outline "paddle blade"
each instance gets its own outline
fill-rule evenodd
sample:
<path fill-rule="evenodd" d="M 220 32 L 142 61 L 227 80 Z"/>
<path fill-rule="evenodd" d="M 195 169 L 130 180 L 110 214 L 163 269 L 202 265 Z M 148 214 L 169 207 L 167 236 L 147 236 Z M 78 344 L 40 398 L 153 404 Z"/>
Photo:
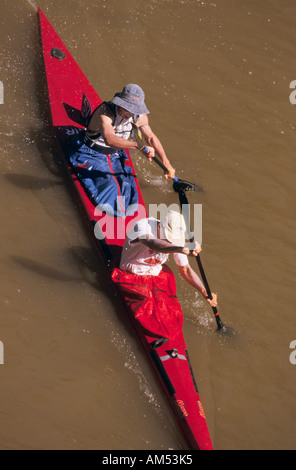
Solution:
<path fill-rule="evenodd" d="M 174 181 L 173 186 L 174 191 L 178 193 L 186 191 L 188 191 L 203 192 L 203 189 L 199 186 L 195 184 L 185 180 L 184 180 L 179 179 Z"/>
<path fill-rule="evenodd" d="M 223 336 L 223 338 L 232 338 L 236 335 L 236 331 L 231 327 L 229 326 L 224 326 L 223 324 L 222 328 L 217 327 L 216 331 L 217 333 L 218 334 Z"/>

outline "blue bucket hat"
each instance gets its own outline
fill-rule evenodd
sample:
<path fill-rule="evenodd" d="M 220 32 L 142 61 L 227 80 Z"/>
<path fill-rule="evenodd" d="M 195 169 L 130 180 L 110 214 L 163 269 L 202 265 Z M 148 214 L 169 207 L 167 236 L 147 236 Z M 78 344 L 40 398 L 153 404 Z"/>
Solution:
<path fill-rule="evenodd" d="M 145 97 L 144 91 L 138 85 L 134 84 L 128 84 L 123 88 L 122 92 L 116 93 L 111 101 L 113 104 L 120 106 L 129 112 L 135 114 L 148 114 L 149 112 L 146 106 L 144 101 Z"/>

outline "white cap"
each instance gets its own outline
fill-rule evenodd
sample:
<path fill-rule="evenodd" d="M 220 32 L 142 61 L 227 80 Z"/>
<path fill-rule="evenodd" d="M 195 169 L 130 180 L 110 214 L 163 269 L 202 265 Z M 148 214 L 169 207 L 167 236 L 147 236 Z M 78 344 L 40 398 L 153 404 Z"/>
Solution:
<path fill-rule="evenodd" d="M 170 210 L 164 215 L 160 221 L 161 228 L 163 237 L 173 244 L 177 246 L 185 246 L 185 240 L 186 226 L 184 218 L 182 214 L 176 211 Z"/>

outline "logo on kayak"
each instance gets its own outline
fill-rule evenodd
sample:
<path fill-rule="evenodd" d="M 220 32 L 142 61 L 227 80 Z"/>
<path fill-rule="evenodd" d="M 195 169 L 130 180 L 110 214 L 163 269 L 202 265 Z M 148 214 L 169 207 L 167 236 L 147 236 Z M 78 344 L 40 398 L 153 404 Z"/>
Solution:
<path fill-rule="evenodd" d="M 182 412 L 183 416 L 187 417 L 189 416 L 188 412 L 187 412 L 183 401 L 179 399 L 178 398 L 177 402 Z"/>
<path fill-rule="evenodd" d="M 199 408 L 199 412 L 200 416 L 202 416 L 205 420 L 205 415 L 202 404 L 200 400 L 198 400 L 197 403 Z"/>
<path fill-rule="evenodd" d="M 0 104 L 4 104 L 4 86 L 2 81 L 0 81 Z"/>

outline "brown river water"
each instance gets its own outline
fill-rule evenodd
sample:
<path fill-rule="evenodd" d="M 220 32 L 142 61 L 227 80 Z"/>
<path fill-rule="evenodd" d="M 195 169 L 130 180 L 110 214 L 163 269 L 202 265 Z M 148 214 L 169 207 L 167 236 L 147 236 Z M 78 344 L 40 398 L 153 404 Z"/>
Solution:
<path fill-rule="evenodd" d="M 296 79 L 296 55 L 295 0 L 104 0 L 38 0 L 40 6 L 102 98 L 109 99 L 127 83 L 138 83 L 145 90 L 151 125 L 163 144 L 180 177 L 198 183 L 205 191 L 188 195 L 191 203 L 203 204 L 203 263 L 212 290 L 218 293 L 221 319 L 237 333 L 228 339 L 216 333 L 212 312 L 191 287 L 177 276 L 178 296 L 184 311 L 184 333 L 215 450 L 296 450 L 296 369 L 291 342 L 296 339 L 295 300 L 295 176 L 296 108 L 290 83 Z M 42 449 L 179 450 L 185 448 L 174 420 L 142 350 L 120 310 L 100 259 L 95 256 L 92 243 L 64 179 L 52 156 L 53 143 L 47 129 L 49 120 L 37 19 L 37 0 L 0 0 L 0 81 L 0 120 L 1 240 L 0 293 L 0 363 L 0 449 Z M 177 197 L 157 167 L 135 153 L 133 157 L 146 203 L 177 203 Z"/>

